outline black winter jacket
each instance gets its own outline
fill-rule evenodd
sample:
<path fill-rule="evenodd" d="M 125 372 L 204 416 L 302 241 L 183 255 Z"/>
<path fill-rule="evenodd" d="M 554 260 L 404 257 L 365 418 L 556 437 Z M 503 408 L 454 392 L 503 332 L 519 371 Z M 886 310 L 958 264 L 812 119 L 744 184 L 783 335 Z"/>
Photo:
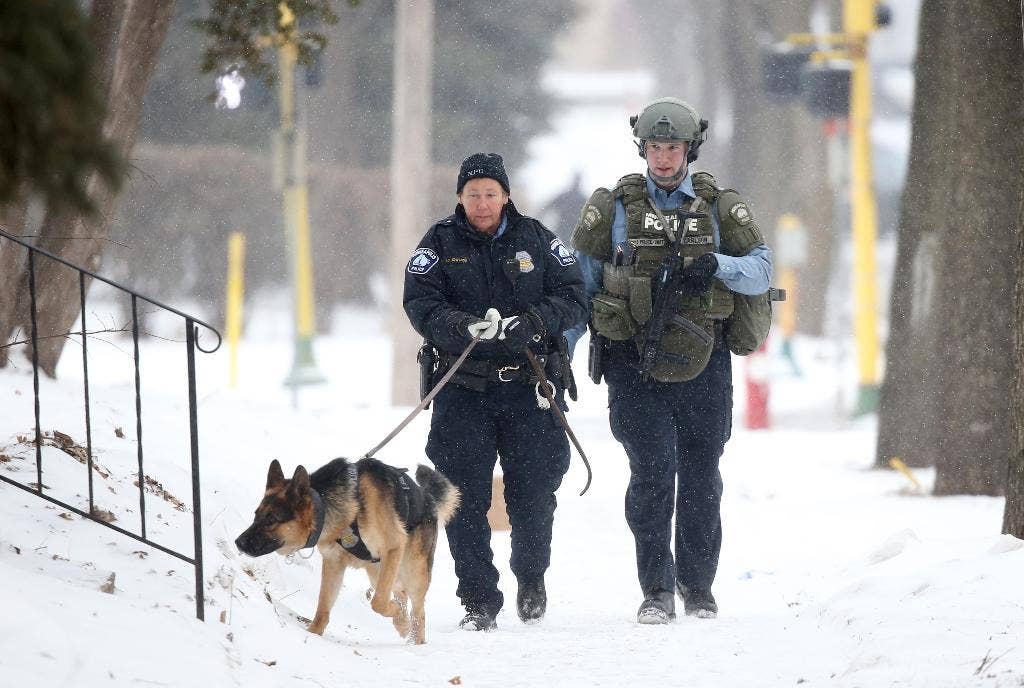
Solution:
<path fill-rule="evenodd" d="M 436 224 L 426 233 L 407 265 L 405 277 L 403 305 L 414 328 L 441 350 L 457 355 L 470 343 L 470 336 L 460 324 L 468 314 L 482 318 L 489 307 L 497 308 L 502 317 L 524 314 L 528 308 L 540 316 L 549 338 L 533 347 L 538 353 L 550 349 L 550 339 L 588 319 L 588 304 L 581 271 L 571 251 L 537 220 L 520 214 L 510 200 L 505 208 L 507 227 L 500 237 L 489 236 L 472 229 L 460 203 L 454 214 Z M 484 341 L 473 348 L 472 359 L 509 360 L 509 355 L 497 340 Z"/>

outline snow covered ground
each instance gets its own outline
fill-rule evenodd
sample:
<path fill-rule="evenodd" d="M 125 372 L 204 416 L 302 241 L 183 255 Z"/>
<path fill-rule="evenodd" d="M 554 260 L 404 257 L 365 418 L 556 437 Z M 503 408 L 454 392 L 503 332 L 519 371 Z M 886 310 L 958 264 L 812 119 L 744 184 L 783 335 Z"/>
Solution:
<path fill-rule="evenodd" d="M 319 578 L 318 556 L 289 563 L 275 555 L 256 560 L 240 555 L 231 543 L 246 526 L 261 495 L 268 462 L 278 457 L 289 473 L 299 462 L 311 469 L 338 455 L 358 456 L 377 443 L 409 410 L 387 406 L 388 338 L 373 313 L 350 312 L 332 336 L 317 340 L 317 359 L 330 384 L 301 392 L 297 409 L 281 384 L 292 358 L 287 337 L 242 341 L 239 387 L 227 389 L 227 351 L 198 356 L 206 622 L 195 620 L 192 567 L 0 481 L 0 687 L 186 686 L 661 686 L 1024 686 L 1024 542 L 999 534 L 1003 500 L 977 497 L 934 498 L 926 495 L 932 474 L 920 470 L 923 495 L 901 474 L 872 470 L 874 422 L 847 422 L 838 412 L 849 398 L 848 363 L 828 342 L 798 342 L 799 378 L 783 360 L 771 361 L 773 430 L 742 430 L 742 361 L 736 359 L 737 422 L 723 461 L 725 542 L 715 592 L 722 610 L 718 620 L 679 619 L 667 628 L 635 624 L 638 595 L 631 538 L 621 512 L 627 465 L 607 426 L 604 392 L 585 379 L 585 360 L 576 360 L 582 399 L 568 415 L 594 466 L 594 484 L 586 497 L 577 496 L 586 476 L 576 457 L 559 494 L 547 616 L 540 625 L 523 626 L 508 605 L 491 633 L 460 632 L 452 562 L 442 537 L 427 602 L 427 645 L 407 646 L 364 599 L 365 574 L 350 573 L 325 637 L 310 636 L 296 617 L 312 615 Z M 143 431 L 146 471 L 167 492 L 146 494 L 148 534 L 176 549 L 191 552 L 191 513 L 174 507 L 176 497 L 191 509 L 182 344 L 147 340 L 143 346 Z M 137 457 L 130 339 L 90 345 L 94 455 L 107 476 L 94 476 L 95 500 L 126 528 L 138 528 Z M 30 368 L 0 370 L 0 473 L 27 483 L 35 481 L 34 448 L 26 444 L 34 429 Z M 57 382 L 42 380 L 42 427 L 84 443 L 80 357 L 70 345 Z M 84 504 L 85 468 L 62 450 L 45 447 L 44 484 L 63 501 Z M 429 414 L 422 414 L 377 456 L 410 468 L 422 460 Z M 514 601 L 507 532 L 493 537 L 505 598 Z"/>

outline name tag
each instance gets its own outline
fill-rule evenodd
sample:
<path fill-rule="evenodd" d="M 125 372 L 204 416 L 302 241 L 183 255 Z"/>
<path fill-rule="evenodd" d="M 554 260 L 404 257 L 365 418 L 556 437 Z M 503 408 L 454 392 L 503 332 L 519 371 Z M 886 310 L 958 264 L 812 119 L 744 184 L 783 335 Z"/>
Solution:
<path fill-rule="evenodd" d="M 641 238 L 630 239 L 629 242 L 633 247 L 660 247 L 666 244 L 666 238 Z"/>

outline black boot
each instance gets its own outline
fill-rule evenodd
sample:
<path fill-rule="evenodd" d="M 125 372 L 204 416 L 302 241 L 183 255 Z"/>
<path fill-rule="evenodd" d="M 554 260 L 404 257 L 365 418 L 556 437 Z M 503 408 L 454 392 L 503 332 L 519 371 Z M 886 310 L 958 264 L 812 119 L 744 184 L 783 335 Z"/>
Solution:
<path fill-rule="evenodd" d="M 689 587 L 677 582 L 677 591 L 684 604 L 684 611 L 687 616 L 694 616 L 698 618 L 717 618 L 718 607 L 715 598 L 709 589 Z"/>
<path fill-rule="evenodd" d="M 544 581 L 542 577 L 534 581 L 519 583 L 517 598 L 517 611 L 520 619 L 525 623 L 537 623 L 545 615 L 547 598 Z"/>
<path fill-rule="evenodd" d="M 459 624 L 459 627 L 464 630 L 477 631 L 487 631 L 496 629 L 496 615 L 487 610 L 475 607 L 467 607 L 465 616 Z"/>
<path fill-rule="evenodd" d="M 651 625 L 666 624 L 675 618 L 674 603 L 674 596 L 669 592 L 661 590 L 648 594 L 638 609 L 637 618 L 637 623 Z"/>

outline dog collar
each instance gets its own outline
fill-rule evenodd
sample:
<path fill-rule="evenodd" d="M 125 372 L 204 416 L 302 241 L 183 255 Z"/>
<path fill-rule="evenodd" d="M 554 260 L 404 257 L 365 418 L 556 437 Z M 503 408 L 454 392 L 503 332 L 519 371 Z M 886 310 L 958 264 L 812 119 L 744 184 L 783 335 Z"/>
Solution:
<path fill-rule="evenodd" d="M 313 505 L 314 513 L 314 528 L 302 549 L 314 547 L 318 541 L 323 528 L 325 517 L 325 511 L 321 496 L 314 489 L 308 488 Z"/>

